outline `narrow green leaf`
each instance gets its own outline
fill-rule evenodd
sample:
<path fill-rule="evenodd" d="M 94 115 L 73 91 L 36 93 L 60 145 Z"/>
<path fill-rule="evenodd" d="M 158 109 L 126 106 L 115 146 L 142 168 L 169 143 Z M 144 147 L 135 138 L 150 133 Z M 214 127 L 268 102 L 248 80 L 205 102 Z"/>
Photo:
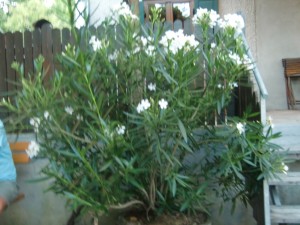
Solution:
<path fill-rule="evenodd" d="M 178 125 L 180 130 L 185 142 L 187 143 L 187 135 L 186 130 L 181 120 L 179 118 L 178 121 Z"/>

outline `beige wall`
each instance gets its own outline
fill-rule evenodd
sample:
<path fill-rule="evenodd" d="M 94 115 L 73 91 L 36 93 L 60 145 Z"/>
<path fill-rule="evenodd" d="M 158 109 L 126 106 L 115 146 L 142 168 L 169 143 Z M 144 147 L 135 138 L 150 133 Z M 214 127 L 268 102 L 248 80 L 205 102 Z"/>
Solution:
<path fill-rule="evenodd" d="M 256 0 L 257 22 L 257 44 L 258 64 L 262 75 L 269 93 L 269 97 L 267 103 L 267 110 L 283 109 L 287 109 L 286 95 L 284 81 L 283 69 L 281 60 L 284 58 L 300 57 L 300 12 L 300 1 L 296 0 Z M 295 90 L 296 94 L 300 91 Z"/>

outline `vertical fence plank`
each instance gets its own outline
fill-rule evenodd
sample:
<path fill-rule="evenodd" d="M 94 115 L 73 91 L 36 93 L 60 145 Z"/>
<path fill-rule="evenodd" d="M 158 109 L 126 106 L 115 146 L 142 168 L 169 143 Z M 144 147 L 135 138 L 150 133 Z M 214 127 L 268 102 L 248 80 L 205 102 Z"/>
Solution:
<path fill-rule="evenodd" d="M 20 65 L 24 66 L 24 55 L 23 38 L 23 33 L 19 32 L 15 32 L 14 34 L 15 56 L 15 61 L 19 63 Z M 16 79 L 15 81 L 17 82 L 15 87 L 16 89 L 20 89 L 21 88 L 19 84 L 18 86 L 18 83 L 20 79 L 20 74 L 17 74 L 16 72 Z"/>
<path fill-rule="evenodd" d="M 4 92 L 8 91 L 7 90 L 7 86 L 5 80 L 6 82 L 6 73 L 7 75 L 6 68 L 6 64 L 5 47 L 5 38 L 4 34 L 0 33 L 0 67 L 0 91 L 1 97 L 3 96 Z"/>
<path fill-rule="evenodd" d="M 169 30 L 173 30 L 173 23 L 171 22 L 166 21 L 165 23 L 164 21 L 164 27 L 165 31 Z"/>
<path fill-rule="evenodd" d="M 184 20 L 184 26 L 183 24 L 184 28 L 184 33 L 188 35 L 192 35 L 194 33 L 193 30 L 193 24 L 191 19 L 190 17 Z"/>
<path fill-rule="evenodd" d="M 32 35 L 33 33 L 29 31 L 25 31 L 24 34 L 24 69 L 24 75 L 25 77 L 28 76 L 29 73 L 33 73 L 34 70 L 33 65 L 33 43 Z"/>
<path fill-rule="evenodd" d="M 15 70 L 12 69 L 11 66 L 15 59 L 14 46 L 14 35 L 10 32 L 5 34 L 6 52 L 6 56 L 5 54 L 6 60 L 7 79 L 7 88 L 8 94 L 12 94 L 14 91 L 14 86 L 16 86 L 12 83 L 15 82 L 16 78 L 16 75 Z"/>
<path fill-rule="evenodd" d="M 4 97 L 6 98 L 7 89 L 6 74 L 6 68 L 5 43 L 5 38 L 4 34 L 0 33 L 0 99 L 1 101 Z M 7 115 L 7 114 L 1 106 L 0 111 L 0 117 L 1 119 L 6 117 Z"/>
<path fill-rule="evenodd" d="M 177 30 L 183 29 L 183 25 L 181 20 L 178 19 L 174 21 L 174 31 L 179 31 Z"/>
<path fill-rule="evenodd" d="M 70 43 L 71 33 L 70 35 L 70 30 L 66 28 L 65 27 L 62 31 L 62 51 L 65 51 L 66 46 Z"/>
<path fill-rule="evenodd" d="M 48 24 L 44 24 L 41 30 L 42 32 L 42 54 L 44 58 L 43 69 L 44 74 L 45 72 L 45 80 L 43 80 L 47 83 L 50 77 L 53 73 L 54 69 L 53 62 L 53 56 L 52 43 L 53 45 L 52 34 L 51 25 Z"/>
<path fill-rule="evenodd" d="M 42 47 L 41 30 L 39 29 L 35 29 L 33 32 L 33 59 L 36 59 L 40 54 L 41 56 L 42 51 Z M 34 67 L 34 72 L 36 72 L 36 70 Z"/>
<path fill-rule="evenodd" d="M 60 64 L 57 58 L 58 54 L 60 54 L 62 51 L 61 31 L 58 29 L 54 29 L 52 32 L 53 46 L 54 68 L 54 70 L 60 70 Z"/>
<path fill-rule="evenodd" d="M 14 34 L 15 56 L 15 61 L 21 64 L 25 63 L 24 62 L 24 55 L 23 38 L 23 33 L 19 32 L 15 32 Z"/>

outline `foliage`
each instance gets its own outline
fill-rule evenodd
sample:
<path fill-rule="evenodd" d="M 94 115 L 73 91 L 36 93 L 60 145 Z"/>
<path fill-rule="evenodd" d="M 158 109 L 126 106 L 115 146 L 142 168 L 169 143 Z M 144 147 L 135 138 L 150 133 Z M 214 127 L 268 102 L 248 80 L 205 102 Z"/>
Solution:
<path fill-rule="evenodd" d="M 1 17 L 0 31 L 5 32 L 11 32 L 29 30 L 33 30 L 33 24 L 37 21 L 41 19 L 45 19 L 51 22 L 54 28 L 58 28 L 69 27 L 68 18 L 67 7 L 64 1 L 58 0 L 53 1 L 53 5 L 49 5 L 49 8 L 45 4 L 45 0 L 21 0 L 17 1 L 12 1 L 12 3 L 7 2 L 8 12 L 4 9 L 0 9 L 0 19 Z"/>
<path fill-rule="evenodd" d="M 33 128 L 37 134 L 40 151 L 39 155 L 49 158 L 49 164 L 41 170 L 45 176 L 54 180 L 49 189 L 70 199 L 74 207 L 81 206 L 96 212 L 137 204 L 143 206 L 147 212 L 176 211 L 192 211 L 199 208 L 205 210 L 207 190 L 213 188 L 225 199 L 234 199 L 241 196 L 246 202 L 254 189 L 252 184 L 279 171 L 283 171 L 282 159 L 275 153 L 280 147 L 270 142 L 279 135 L 272 132 L 272 127 L 268 125 L 266 132 L 264 126 L 258 122 L 252 122 L 244 118 L 228 118 L 225 122 L 221 112 L 229 103 L 239 78 L 250 75 L 251 63 L 245 54 L 240 33 L 243 26 L 239 16 L 231 15 L 221 20 L 215 12 L 202 9 L 195 14 L 194 22 L 203 35 L 197 41 L 193 35 L 185 35 L 180 31 L 164 31 L 157 12 L 152 13 L 152 24 L 142 27 L 126 5 L 114 9 L 111 17 L 102 23 L 98 34 L 95 29 L 82 30 L 81 36 L 76 36 L 77 44 L 68 46 L 59 59 L 62 67 L 45 86 L 41 57 L 36 62 L 36 73 L 29 76 L 23 74 L 22 66 L 14 64 L 20 75 L 22 87 L 13 101 L 2 100 L 1 105 L 6 107 L 12 114 L 11 124 L 13 128 L 24 129 Z M 224 122 L 220 125 L 214 125 L 215 118 Z M 38 152 L 35 145 L 34 155 Z"/>

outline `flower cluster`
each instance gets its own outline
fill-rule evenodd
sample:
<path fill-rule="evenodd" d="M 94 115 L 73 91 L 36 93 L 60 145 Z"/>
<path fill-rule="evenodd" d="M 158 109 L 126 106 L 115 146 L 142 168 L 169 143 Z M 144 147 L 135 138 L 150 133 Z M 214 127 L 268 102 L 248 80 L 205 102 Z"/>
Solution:
<path fill-rule="evenodd" d="M 138 105 L 136 109 L 138 113 L 140 113 L 148 109 L 148 107 L 149 109 L 151 105 L 148 99 L 142 99 L 140 103 Z"/>
<path fill-rule="evenodd" d="M 241 15 L 235 14 L 228 14 L 224 16 L 224 20 L 220 20 L 218 24 L 219 24 L 220 27 L 225 29 L 227 28 L 231 28 L 235 29 L 238 33 L 241 33 L 245 26 L 245 25 L 244 21 Z"/>
<path fill-rule="evenodd" d="M 126 129 L 124 125 L 118 125 L 116 129 L 116 131 L 118 135 L 122 135 L 126 133 L 125 132 Z"/>
<path fill-rule="evenodd" d="M 151 91 L 156 91 L 156 84 L 154 83 L 149 83 L 148 85 L 148 89 Z"/>
<path fill-rule="evenodd" d="M 38 143 L 34 141 L 32 141 L 29 143 L 28 150 L 27 148 L 26 152 L 30 158 L 33 158 L 37 156 L 40 150 L 40 147 Z"/>
<path fill-rule="evenodd" d="M 205 8 L 198 8 L 196 12 L 196 13 L 193 18 L 193 22 L 196 24 L 209 24 L 209 27 L 213 28 L 213 27 L 217 25 L 218 20 L 220 16 L 218 15 L 216 11 L 212 10 L 210 10 L 210 11 Z"/>
<path fill-rule="evenodd" d="M 30 125 L 35 129 L 33 130 L 37 133 L 39 130 L 39 128 L 41 121 L 39 118 L 35 117 L 33 118 L 31 118 L 29 122 L 30 122 Z"/>
<path fill-rule="evenodd" d="M 72 115 L 74 111 L 74 109 L 70 106 L 66 106 L 65 108 L 65 112 L 70 115 Z"/>
<path fill-rule="evenodd" d="M 94 51 L 96 51 L 102 48 L 102 44 L 103 45 L 101 41 L 99 39 L 98 40 L 96 36 L 92 36 L 89 43 L 92 45 Z"/>
<path fill-rule="evenodd" d="M 236 124 L 236 127 L 239 133 L 240 134 L 246 133 L 245 132 L 245 128 L 244 124 L 243 124 L 240 122 Z"/>
<path fill-rule="evenodd" d="M 201 8 L 197 9 L 196 13 L 193 18 L 193 22 L 196 24 L 209 24 L 209 27 L 212 28 L 217 27 L 225 29 L 229 28 L 233 28 L 238 32 L 236 33 L 241 33 L 245 25 L 244 21 L 241 15 L 233 14 L 228 14 L 224 16 L 224 19 L 220 18 L 220 16 L 213 10 L 208 10 L 204 8 Z"/>
<path fill-rule="evenodd" d="M 128 5 L 124 2 L 120 5 L 115 5 L 112 10 L 112 17 L 111 15 L 112 20 L 110 21 L 112 25 L 118 24 L 121 16 L 126 18 L 130 20 L 138 20 L 139 18 L 131 12 L 131 11 Z"/>
<path fill-rule="evenodd" d="M 160 99 L 158 103 L 161 109 L 167 109 L 168 103 L 165 99 L 161 99 L 161 101 Z"/>
<path fill-rule="evenodd" d="M 174 55 L 178 53 L 178 51 L 182 50 L 183 49 L 185 53 L 189 51 L 194 50 L 199 46 L 199 42 L 196 40 L 194 35 L 184 35 L 183 30 L 179 29 L 177 32 L 169 30 L 165 34 L 161 39 L 159 43 L 168 50 L 172 52 Z"/>

